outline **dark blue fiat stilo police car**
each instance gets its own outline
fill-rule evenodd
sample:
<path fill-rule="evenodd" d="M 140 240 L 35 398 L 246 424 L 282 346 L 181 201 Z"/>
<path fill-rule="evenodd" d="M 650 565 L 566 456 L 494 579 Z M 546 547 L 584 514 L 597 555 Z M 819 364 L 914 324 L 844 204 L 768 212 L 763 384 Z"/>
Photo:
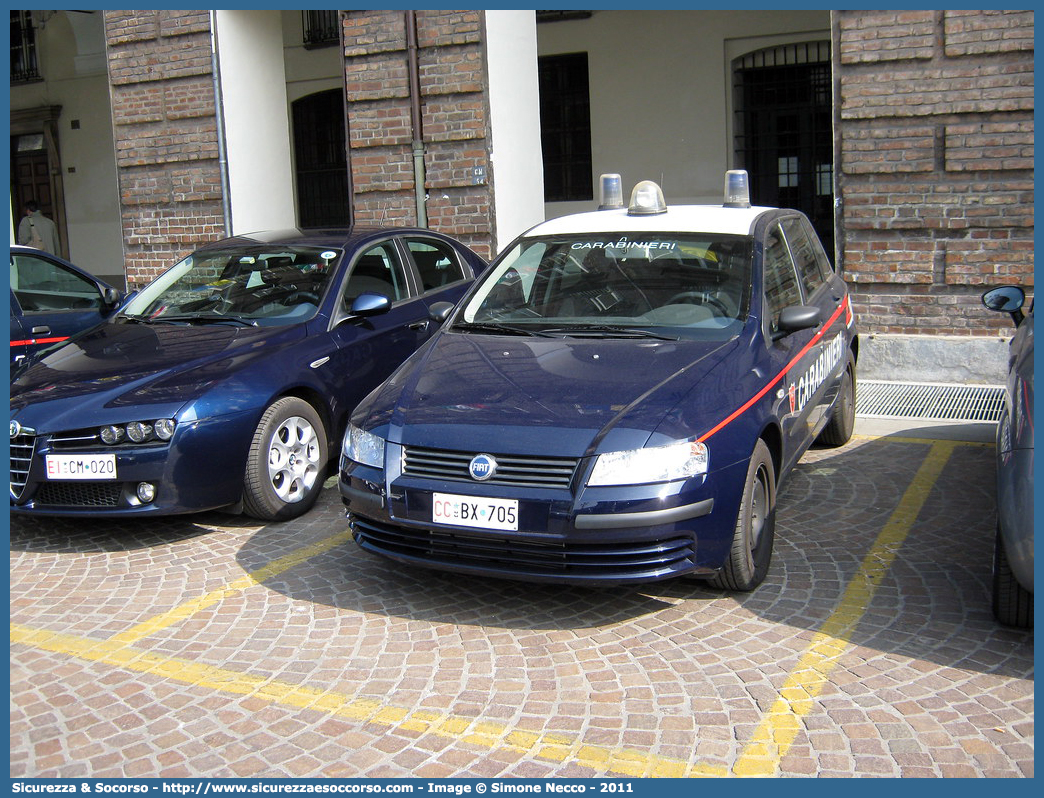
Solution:
<path fill-rule="evenodd" d="M 749 206 L 745 172 L 729 172 L 723 206 L 668 207 L 656 183 L 637 184 L 628 207 L 604 198 L 619 193 L 618 175 L 603 177 L 603 210 L 548 220 L 516 239 L 458 305 L 431 308 L 445 327 L 354 410 L 343 444 L 339 484 L 355 539 L 363 549 L 400 562 L 459 572 L 533 581 L 593 584 L 640 582 L 689 575 L 729 590 L 753 590 L 766 576 L 773 547 L 776 495 L 779 483 L 814 441 L 839 446 L 852 436 L 858 343 L 847 286 L 834 271 L 808 220 L 798 211 Z"/>

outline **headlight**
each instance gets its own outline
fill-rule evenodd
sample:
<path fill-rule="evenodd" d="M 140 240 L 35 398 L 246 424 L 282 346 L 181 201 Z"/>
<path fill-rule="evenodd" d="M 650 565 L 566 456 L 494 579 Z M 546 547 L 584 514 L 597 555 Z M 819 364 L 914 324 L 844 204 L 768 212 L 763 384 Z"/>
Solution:
<path fill-rule="evenodd" d="M 153 429 L 150 424 L 143 422 L 131 422 L 126 428 L 128 438 L 135 443 L 141 443 L 145 441 L 151 436 Z"/>
<path fill-rule="evenodd" d="M 344 439 L 342 449 L 344 456 L 351 460 L 360 464 L 383 469 L 384 465 L 384 457 L 385 441 L 380 437 L 349 424 Z"/>
<path fill-rule="evenodd" d="M 167 441 L 173 437 L 176 422 L 172 419 L 159 419 L 154 422 L 153 428 L 155 436 L 160 440 Z"/>
<path fill-rule="evenodd" d="M 594 486 L 640 484 L 674 481 L 707 473 L 709 458 L 708 448 L 705 444 L 693 441 L 684 441 L 665 446 L 645 448 L 636 450 L 605 453 L 598 456 L 587 484 Z"/>
<path fill-rule="evenodd" d="M 126 434 L 123 428 L 115 425 L 110 425 L 100 429 L 100 437 L 103 442 L 108 445 L 115 445 L 120 443 L 125 438 Z"/>
<path fill-rule="evenodd" d="M 136 444 L 150 443 L 157 441 L 165 442 L 170 441 L 174 434 L 176 423 L 175 419 L 166 418 L 149 421 L 136 421 L 123 425 L 107 425 L 99 429 L 99 437 L 104 444 L 114 446 L 123 444 L 127 441 Z"/>

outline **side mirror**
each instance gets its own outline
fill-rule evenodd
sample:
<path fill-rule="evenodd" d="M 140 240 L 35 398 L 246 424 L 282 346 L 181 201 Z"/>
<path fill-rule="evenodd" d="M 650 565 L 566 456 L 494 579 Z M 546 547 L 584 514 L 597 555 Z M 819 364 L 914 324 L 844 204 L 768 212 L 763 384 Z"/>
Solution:
<path fill-rule="evenodd" d="M 455 306 L 451 303 L 445 301 L 441 301 L 432 304 L 429 308 L 429 319 L 439 324 L 445 322 L 453 310 Z"/>
<path fill-rule="evenodd" d="M 778 330 L 774 338 L 778 339 L 797 331 L 816 327 L 822 321 L 820 308 L 816 306 L 796 305 L 784 308 L 779 315 Z"/>
<path fill-rule="evenodd" d="M 364 317 L 379 315 L 388 312 L 391 307 L 391 301 L 386 295 L 369 292 L 364 292 L 357 297 L 353 302 L 350 311 L 352 315 Z"/>
<path fill-rule="evenodd" d="M 1020 325 L 1024 319 L 1024 315 L 1021 309 L 1024 305 L 1026 296 L 1024 290 L 1018 286 L 1003 286 L 988 290 L 981 297 L 983 305 L 990 310 L 1000 312 L 1006 312 L 1010 314 L 1016 326 Z"/>
<path fill-rule="evenodd" d="M 123 301 L 123 297 L 120 291 L 111 287 L 106 287 L 102 292 L 101 299 L 103 308 L 108 309 L 112 309 L 118 307 Z"/>

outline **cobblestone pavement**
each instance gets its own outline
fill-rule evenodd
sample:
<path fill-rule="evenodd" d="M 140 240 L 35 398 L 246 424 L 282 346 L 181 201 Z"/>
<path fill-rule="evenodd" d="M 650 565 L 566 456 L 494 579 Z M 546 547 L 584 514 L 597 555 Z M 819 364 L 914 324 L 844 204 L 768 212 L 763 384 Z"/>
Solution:
<path fill-rule="evenodd" d="M 223 514 L 134 522 L 11 519 L 11 777 L 415 777 L 790 776 L 1025 777 L 1033 775 L 1033 634 L 997 626 L 988 603 L 994 515 L 992 444 L 928 439 L 917 429 L 896 436 L 859 435 L 844 448 L 811 450 L 792 474 L 779 500 L 776 554 L 767 582 L 751 595 L 730 595 L 698 584 L 677 582 L 613 589 L 538 586 L 409 570 L 361 552 L 348 538 L 336 486 L 329 482 L 318 507 L 299 521 L 264 526 Z"/>

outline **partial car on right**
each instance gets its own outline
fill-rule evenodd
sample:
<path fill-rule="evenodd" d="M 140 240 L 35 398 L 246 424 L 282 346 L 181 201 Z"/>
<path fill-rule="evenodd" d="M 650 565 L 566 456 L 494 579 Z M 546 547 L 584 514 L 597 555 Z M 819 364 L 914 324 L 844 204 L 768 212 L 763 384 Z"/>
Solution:
<path fill-rule="evenodd" d="M 1033 325 L 1033 303 L 1025 310 L 1026 296 L 1024 290 L 1016 285 L 990 289 L 982 297 L 983 304 L 990 310 L 1010 313 L 1017 328 L 1010 344 L 1005 402 L 997 428 L 997 498 L 998 520 L 993 567 L 993 612 L 1002 624 L 1022 628 L 1033 628 L 1034 509 L 1033 488 L 1034 431 L 1033 420 Z"/>

